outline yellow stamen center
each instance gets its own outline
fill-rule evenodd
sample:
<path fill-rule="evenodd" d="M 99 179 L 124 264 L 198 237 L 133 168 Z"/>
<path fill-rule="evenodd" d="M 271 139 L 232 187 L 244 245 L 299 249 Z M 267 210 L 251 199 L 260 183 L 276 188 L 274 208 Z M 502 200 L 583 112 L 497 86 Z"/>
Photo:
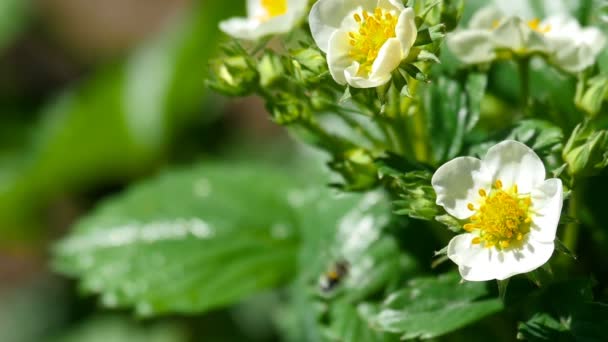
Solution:
<path fill-rule="evenodd" d="M 389 38 L 396 37 L 395 29 L 397 24 L 398 19 L 394 13 L 378 7 L 373 13 L 362 10 L 361 13 L 356 13 L 352 16 L 359 25 L 359 30 L 349 32 L 349 42 L 351 49 L 348 55 L 360 64 L 358 76 L 366 76 L 371 72 L 372 66 L 379 53 L 380 49 Z"/>
<path fill-rule="evenodd" d="M 482 189 L 479 190 L 480 200 L 478 206 L 471 203 L 467 204 L 468 209 L 477 212 L 470 218 L 470 222 L 464 225 L 465 230 L 477 235 L 471 242 L 473 244 L 480 244 L 485 248 L 495 247 L 499 249 L 505 249 L 518 245 L 530 230 L 531 216 L 531 200 L 530 195 L 519 194 L 517 185 L 513 185 L 510 189 L 504 190 L 502 181 L 497 180 L 489 193 Z"/>
<path fill-rule="evenodd" d="M 272 18 L 283 15 L 287 13 L 287 0 L 260 0 L 260 6 L 264 9 L 266 13 L 259 19 L 261 20 L 266 21 Z"/>
<path fill-rule="evenodd" d="M 547 33 L 552 30 L 551 29 L 551 25 L 541 25 L 541 21 L 537 18 L 528 21 L 527 23 L 530 28 L 535 31 L 542 34 Z"/>
<path fill-rule="evenodd" d="M 551 31 L 551 25 L 541 25 L 541 20 L 537 18 L 535 18 L 528 21 L 527 22 L 528 27 L 534 31 L 543 34 L 547 33 Z M 492 24 L 492 28 L 494 29 L 498 28 L 499 25 L 500 27 L 501 21 L 499 20 L 494 20 Z"/>

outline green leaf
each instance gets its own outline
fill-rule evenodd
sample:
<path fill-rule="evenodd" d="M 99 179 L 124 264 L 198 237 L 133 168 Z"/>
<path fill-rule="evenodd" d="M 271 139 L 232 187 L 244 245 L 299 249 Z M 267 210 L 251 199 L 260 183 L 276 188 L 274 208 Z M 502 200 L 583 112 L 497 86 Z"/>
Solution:
<path fill-rule="evenodd" d="M 601 341 L 605 339 L 605 325 L 608 320 L 608 305 L 599 303 L 581 303 L 569 309 L 568 313 L 557 316 L 557 319 L 547 313 L 539 313 L 534 315 L 531 319 L 526 322 L 520 323 L 518 329 L 518 338 L 530 341 Z"/>
<path fill-rule="evenodd" d="M 108 201 L 78 223 L 73 233 L 57 245 L 55 251 L 55 266 L 58 271 L 81 278 L 81 287 L 87 293 L 99 293 L 103 304 L 110 307 L 135 307 L 138 314 L 146 316 L 172 312 L 190 313 L 201 312 L 233 303 L 253 293 L 282 284 L 293 275 L 296 264 L 299 220 L 295 217 L 293 199 L 294 184 L 287 175 L 273 168 L 250 165 L 228 164 L 211 164 L 189 170 L 169 172 L 152 181 L 136 186 L 126 193 Z M 324 205 L 331 206 L 331 201 L 325 198 Z M 320 214 L 307 212 L 311 216 Z"/>
<path fill-rule="evenodd" d="M 414 279 L 409 282 L 407 287 L 388 296 L 373 321 L 374 326 L 382 331 L 400 334 L 402 339 L 411 339 L 416 338 L 427 339 L 443 335 L 489 316 L 502 310 L 502 302 L 498 299 L 481 299 L 488 295 L 485 283 L 468 282 L 460 283 L 460 276 L 456 273 L 449 273 L 438 277 L 420 278 Z"/>
<path fill-rule="evenodd" d="M 58 195 L 124 180 L 148 171 L 165 154 L 170 140 L 177 127 L 198 116 L 200 105 L 204 100 L 204 74 L 208 67 L 206 61 L 214 51 L 218 38 L 217 21 L 235 9 L 215 3 L 194 5 L 188 15 L 136 50 L 122 63 L 103 67 L 76 87 L 67 89 L 41 109 L 41 121 L 32 131 L 34 139 L 25 143 L 19 153 L 24 161 L 18 163 L 19 167 L 0 189 L 0 232 L 19 238 L 36 228 L 41 228 L 40 213 L 50 201 Z M 19 0 L 18 4 L 27 2 Z"/>
<path fill-rule="evenodd" d="M 88 320 L 78 326 L 74 329 L 51 341 L 56 342 L 105 342 L 109 341 L 116 342 L 183 342 L 188 341 L 187 334 L 179 325 L 165 322 L 145 325 L 130 321 L 128 317 L 114 316 L 99 316 Z"/>
<path fill-rule="evenodd" d="M 382 341 L 388 335 L 371 330 L 366 312 L 371 304 L 365 302 L 395 288 L 403 278 L 412 274 L 417 267 L 417 263 L 412 257 L 401 253 L 395 239 L 385 233 L 385 229 L 390 219 L 390 204 L 381 192 L 372 192 L 361 196 L 349 195 L 334 204 L 334 210 L 323 210 L 323 202 L 311 201 L 305 206 L 300 207 L 301 213 L 322 211 L 326 214 L 306 217 L 306 227 L 302 231 L 302 246 L 299 258 L 299 276 L 290 289 L 290 301 L 279 321 L 284 335 L 289 341 L 318 341 L 322 340 L 357 341 Z M 319 279 L 325 276 L 326 271 L 337 261 L 344 261 L 348 263 L 348 271 L 330 291 L 323 291 L 319 285 Z"/>
<path fill-rule="evenodd" d="M 507 139 L 511 139 L 519 141 L 525 144 L 540 154 L 545 155 L 558 150 L 562 147 L 562 142 L 564 137 L 561 129 L 548 121 L 531 119 L 529 120 L 523 120 L 519 122 L 507 137 Z"/>
<path fill-rule="evenodd" d="M 551 284 L 534 295 L 528 297 L 527 303 L 535 307 L 538 313 L 533 315 L 528 321 L 520 324 L 518 336 L 534 341 L 543 341 L 547 340 L 554 341 L 601 341 L 605 340 L 605 325 L 608 320 L 608 304 L 593 302 L 593 282 L 588 279 L 575 279 Z"/>
<path fill-rule="evenodd" d="M 522 120 L 517 123 L 509 130 L 498 135 L 496 139 L 488 141 L 472 146 L 469 151 L 469 154 L 482 158 L 486 154 L 488 149 L 500 141 L 507 139 L 515 140 L 524 143 L 535 151 L 545 162 L 549 170 L 554 170 L 561 166 L 560 160 L 555 158 L 555 156 L 559 157 L 558 153 L 563 147 L 563 141 L 564 137 L 561 128 L 548 121 L 535 119 Z"/>
<path fill-rule="evenodd" d="M 6 44 L 9 44 L 13 37 L 23 28 L 28 16 L 31 0 L 4 0 L 0 2 L 0 51 L 4 48 Z"/>
<path fill-rule="evenodd" d="M 466 134 L 474 127 L 479 119 L 481 98 L 484 94 L 487 81 L 487 75 L 472 73 L 462 82 L 444 77 L 439 77 L 437 81 L 432 84 L 423 95 L 423 102 L 424 110 L 427 116 L 428 132 L 432 142 L 433 162 L 439 164 L 456 156 L 461 152 Z"/>
<path fill-rule="evenodd" d="M 549 315 L 545 313 L 537 313 L 528 321 L 519 324 L 517 338 L 520 339 L 530 341 L 561 341 L 568 340 L 567 335 L 570 339 L 574 337 L 568 334 L 569 327 L 567 322 L 559 322 Z"/>
<path fill-rule="evenodd" d="M 350 303 L 342 301 L 331 306 L 331 317 L 334 317 L 331 326 L 327 328 L 324 332 L 325 337 L 331 341 L 350 341 L 355 342 L 359 341 L 374 342 L 378 342 L 399 341 L 398 335 L 377 331 L 370 328 L 367 322 L 368 318 L 366 316 L 370 315 L 374 310 L 374 306 L 367 304 L 361 304 L 354 306 Z"/>
<path fill-rule="evenodd" d="M 581 95 L 581 97 L 576 99 L 576 103 L 577 107 L 585 111 L 591 117 L 595 117 L 601 109 L 603 103 L 608 97 L 608 74 L 602 74 L 588 80 L 588 87 Z M 585 84 L 579 84 L 579 86 L 585 86 Z"/>

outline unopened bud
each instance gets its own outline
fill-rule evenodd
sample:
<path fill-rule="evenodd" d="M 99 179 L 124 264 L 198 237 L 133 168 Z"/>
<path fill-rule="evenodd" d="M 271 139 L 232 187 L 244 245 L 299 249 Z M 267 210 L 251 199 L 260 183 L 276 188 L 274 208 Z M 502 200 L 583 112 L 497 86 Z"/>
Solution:
<path fill-rule="evenodd" d="M 258 75 L 250 60 L 244 56 L 234 56 L 212 61 L 211 66 L 212 69 L 211 74 L 213 78 L 208 81 L 209 86 L 213 89 L 225 94 L 235 96 L 241 96 L 252 92 L 255 88 Z"/>
<path fill-rule="evenodd" d="M 567 165 L 569 174 L 575 177 L 587 177 L 596 174 L 608 165 L 608 131 L 604 130 L 595 130 L 587 123 L 582 123 L 577 126 L 570 137 L 563 151 L 563 158 Z"/>
<path fill-rule="evenodd" d="M 345 152 L 342 159 L 335 160 L 330 163 L 330 166 L 336 171 L 340 173 L 346 182 L 345 190 L 356 191 L 368 190 L 376 185 L 378 181 L 378 170 L 371 155 L 366 150 L 359 148 L 354 148 Z"/>
<path fill-rule="evenodd" d="M 263 55 L 259 63 L 257 68 L 260 76 L 260 87 L 267 88 L 272 86 L 284 75 L 285 71 L 281 59 L 278 55 L 269 52 Z"/>

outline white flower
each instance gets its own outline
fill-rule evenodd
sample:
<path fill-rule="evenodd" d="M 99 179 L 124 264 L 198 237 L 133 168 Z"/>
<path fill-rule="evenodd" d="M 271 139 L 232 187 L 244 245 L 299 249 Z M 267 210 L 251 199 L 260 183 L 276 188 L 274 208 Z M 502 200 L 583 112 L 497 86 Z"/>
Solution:
<path fill-rule="evenodd" d="M 547 47 L 542 35 L 546 27 L 539 25 L 539 20 L 524 21 L 518 17 L 508 17 L 495 7 L 484 7 L 474 14 L 469 23 L 469 28 L 455 31 L 447 36 L 447 43 L 450 50 L 463 62 L 469 64 L 476 64 L 489 62 L 497 58 L 499 51 L 504 50 L 520 55 L 524 55 L 546 51 Z"/>
<path fill-rule="evenodd" d="M 582 28 L 576 19 L 565 15 L 554 15 L 544 20 L 542 23 L 548 30 L 545 35 L 552 51 L 551 58 L 552 62 L 566 71 L 573 73 L 580 72 L 594 64 L 598 56 L 606 45 L 606 38 L 598 28 L 592 27 Z"/>
<path fill-rule="evenodd" d="M 433 176 L 432 183 L 437 195 L 437 204 L 443 206 L 448 213 L 458 219 L 468 221 L 464 226 L 466 233 L 453 237 L 448 246 L 448 257 L 458 265 L 461 276 L 468 281 L 502 280 L 517 274 L 529 272 L 539 267 L 548 261 L 554 250 L 554 241 L 563 203 L 562 182 L 556 178 L 545 180 L 545 168 L 538 156 L 527 146 L 516 141 L 506 140 L 490 148 L 483 160 L 471 157 L 456 158 L 440 167 Z"/>
<path fill-rule="evenodd" d="M 233 18 L 220 22 L 220 29 L 227 34 L 238 39 L 251 40 L 256 40 L 264 36 L 272 34 L 277 34 L 289 32 L 297 23 L 300 18 L 304 15 L 307 7 L 307 0 L 247 0 L 247 18 Z"/>
<path fill-rule="evenodd" d="M 579 72 L 594 64 L 599 54 L 606 44 L 606 38 L 598 28 L 582 28 L 575 19 L 565 14 L 553 15 L 542 21 L 536 18 L 526 21 L 517 16 L 507 14 L 495 7 L 489 6 L 481 9 L 475 13 L 470 22 L 468 29 L 458 30 L 448 35 L 447 42 L 449 49 L 463 62 L 469 64 L 476 64 L 490 62 L 498 57 L 500 51 L 507 50 L 518 55 L 528 55 L 536 53 L 543 53 L 554 64 L 565 71 L 573 73 Z M 510 2 L 500 2 L 502 7 L 514 5 Z M 521 8 L 521 12 L 531 12 Z M 514 8 L 508 10 L 513 13 Z"/>
<path fill-rule="evenodd" d="M 330 72 L 336 82 L 343 85 L 348 84 L 353 87 L 360 88 L 368 88 L 380 86 L 388 82 L 391 78 L 391 74 L 407 56 L 417 37 L 417 30 L 415 22 L 415 14 L 411 8 L 405 8 L 400 0 L 319 0 L 313 6 L 309 16 L 309 23 L 314 40 L 321 50 L 327 54 L 327 60 Z"/>

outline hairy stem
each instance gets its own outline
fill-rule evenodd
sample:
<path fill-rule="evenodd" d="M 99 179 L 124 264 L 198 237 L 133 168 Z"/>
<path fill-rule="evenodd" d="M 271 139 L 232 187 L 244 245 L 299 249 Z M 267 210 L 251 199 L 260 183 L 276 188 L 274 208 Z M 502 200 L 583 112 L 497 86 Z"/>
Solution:
<path fill-rule="evenodd" d="M 568 215 L 573 218 L 578 218 L 578 215 L 582 207 L 584 198 L 584 185 L 580 182 L 576 185 L 578 185 L 574 191 L 572 191 L 571 197 L 569 201 L 568 211 Z M 578 222 L 574 222 L 567 225 L 563 235 L 562 241 L 566 248 L 572 252 L 576 254 L 576 248 L 577 248 L 580 225 Z"/>

